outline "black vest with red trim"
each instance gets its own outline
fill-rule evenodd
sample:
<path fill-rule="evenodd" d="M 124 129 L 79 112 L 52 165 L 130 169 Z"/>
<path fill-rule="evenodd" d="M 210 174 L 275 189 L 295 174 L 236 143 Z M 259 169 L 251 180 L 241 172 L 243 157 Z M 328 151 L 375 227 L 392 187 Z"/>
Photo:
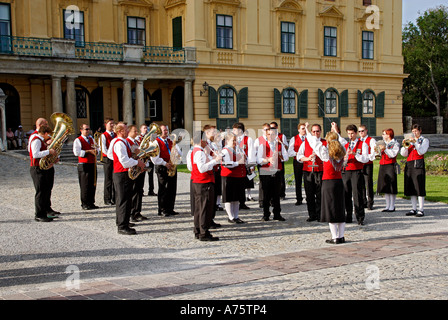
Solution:
<path fill-rule="evenodd" d="M 124 168 L 118 158 L 118 157 L 113 149 L 112 148 L 114 162 L 113 165 L 114 169 L 114 173 L 126 172 L 129 170 L 126 168 Z M 110 147 L 113 148 L 117 142 L 120 142 L 124 144 L 126 148 L 128 157 L 130 158 L 132 157 L 132 153 L 131 150 L 125 140 L 121 138 L 117 138 L 114 142 Z"/>
<path fill-rule="evenodd" d="M 316 156 L 315 159 L 315 165 L 318 165 L 318 167 L 309 167 L 314 164 L 313 163 L 312 161 L 304 161 L 303 164 L 303 171 L 310 172 L 322 172 L 323 170 L 323 162 L 320 158 Z M 305 147 L 304 156 L 307 157 L 311 156 L 313 152 L 313 150 L 310 145 L 307 139 L 305 139 Z M 327 147 L 327 143 L 326 140 L 322 139 L 321 140 L 322 144 Z"/>
<path fill-rule="evenodd" d="M 109 149 L 111 141 L 113 140 L 113 138 L 107 131 L 102 134 L 105 136 L 106 140 L 106 144 L 105 146 L 107 151 Z M 103 153 L 103 157 L 107 157 L 107 155 Z"/>
<path fill-rule="evenodd" d="M 88 150 L 94 149 L 94 140 L 90 137 L 88 137 L 89 141 L 89 143 L 87 142 L 83 136 L 78 137 L 78 138 L 81 143 L 81 149 L 85 151 Z M 96 159 L 96 158 L 93 154 L 89 153 L 87 153 L 86 152 L 85 157 L 78 157 L 78 163 L 95 163 Z"/>
<path fill-rule="evenodd" d="M 221 172 L 221 176 L 230 177 L 234 177 L 239 178 L 246 177 L 246 167 L 244 164 L 240 164 L 236 167 L 232 168 L 228 168 L 224 166 L 222 166 Z M 236 157 L 236 153 L 231 151 L 228 147 L 223 149 L 227 150 L 233 162 L 237 161 Z"/>
<path fill-rule="evenodd" d="M 172 148 L 173 142 L 169 139 L 167 139 L 168 144 L 168 148 L 167 146 L 163 140 L 159 137 L 157 139 L 158 141 L 160 153 L 159 152 L 159 157 L 162 158 L 165 162 L 169 162 L 170 160 L 170 152 Z"/>
<path fill-rule="evenodd" d="M 32 152 L 31 144 L 37 139 L 40 139 L 40 136 L 36 134 L 30 143 L 30 154 L 29 152 L 30 158 L 30 165 L 33 167 L 38 167 L 39 165 L 40 158 L 34 158 Z M 40 150 L 41 152 L 47 150 L 47 146 L 45 142 L 41 140 L 41 146 Z"/>
<path fill-rule="evenodd" d="M 347 165 L 345 169 L 346 171 L 361 170 L 363 169 L 364 164 L 355 159 L 355 154 L 362 154 L 362 145 L 363 143 L 359 138 L 353 149 L 354 154 L 349 155 Z M 347 151 L 350 147 L 351 141 L 345 145 Z"/>
<path fill-rule="evenodd" d="M 205 155 L 205 153 L 202 149 L 198 147 L 194 147 L 192 152 L 191 153 L 191 165 L 192 163 L 191 179 L 193 183 L 202 183 L 200 184 L 209 183 L 214 183 L 215 181 L 214 171 L 212 170 L 203 173 L 199 172 L 198 165 L 194 162 L 194 157 L 197 151 L 198 152 L 204 152 Z"/>

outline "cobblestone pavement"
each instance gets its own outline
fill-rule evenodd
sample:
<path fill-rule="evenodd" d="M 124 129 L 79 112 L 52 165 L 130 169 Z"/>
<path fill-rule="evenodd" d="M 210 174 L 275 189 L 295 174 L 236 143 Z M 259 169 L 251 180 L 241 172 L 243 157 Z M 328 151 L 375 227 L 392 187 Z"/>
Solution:
<path fill-rule="evenodd" d="M 229 224 L 225 212 L 218 212 L 216 221 L 223 226 L 212 233 L 221 239 L 217 242 L 200 242 L 194 239 L 189 204 L 189 175 L 179 173 L 176 208 L 180 215 L 172 217 L 157 217 L 156 197 L 143 197 L 144 215 L 150 219 L 136 224 L 137 235 L 131 236 L 118 235 L 115 225 L 115 209 L 102 203 L 103 181 L 102 167 L 98 166 L 97 210 L 85 211 L 81 210 L 76 167 L 71 165 L 57 165 L 52 200 L 53 208 L 63 213 L 60 218 L 50 223 L 38 223 L 33 220 L 34 191 L 29 171 L 29 159 L 9 152 L 0 156 L 0 299 L 9 300 L 76 300 L 157 299 L 170 300 L 313 300 L 342 299 L 385 300 L 448 299 L 448 205 L 439 203 L 426 203 L 425 210 L 426 216 L 422 218 L 404 216 L 410 207 L 410 200 L 398 199 L 395 213 L 382 213 L 385 202 L 381 196 L 376 197 L 374 210 L 366 212 L 366 225 L 346 224 L 346 244 L 336 246 L 324 243 L 330 236 L 328 224 L 305 221 L 307 217 L 306 205 L 295 206 L 294 188 L 287 188 L 287 199 L 282 202 L 282 214 L 287 221 L 261 221 L 262 212 L 256 201 L 248 203 L 252 210 L 240 211 L 240 217 L 247 223 L 240 225 Z"/>

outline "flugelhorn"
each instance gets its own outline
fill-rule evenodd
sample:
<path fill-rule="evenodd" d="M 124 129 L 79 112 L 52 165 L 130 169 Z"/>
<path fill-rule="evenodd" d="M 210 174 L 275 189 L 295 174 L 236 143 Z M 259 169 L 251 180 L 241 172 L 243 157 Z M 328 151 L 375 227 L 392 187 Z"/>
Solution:
<path fill-rule="evenodd" d="M 160 151 L 157 141 L 152 141 L 151 138 L 152 134 L 156 133 L 157 135 L 161 135 L 161 128 L 155 123 L 151 123 L 149 132 L 145 135 L 140 144 L 140 152 L 136 155 L 135 160 L 141 160 L 145 163 L 151 158 L 149 157 L 154 157 L 158 155 Z M 135 180 L 144 170 L 137 166 L 130 167 L 128 171 L 128 175 L 130 179 Z"/>
<path fill-rule="evenodd" d="M 54 155 L 50 154 L 40 159 L 39 164 L 40 169 L 45 170 L 49 169 L 56 163 L 59 156 L 62 150 L 63 145 L 67 139 L 69 135 L 74 134 L 73 122 L 71 118 L 67 115 L 63 113 L 53 113 L 50 119 L 54 125 L 54 128 L 52 136 L 52 141 L 48 149 L 55 149 Z"/>
<path fill-rule="evenodd" d="M 374 149 L 375 153 L 375 157 L 376 159 L 380 159 L 382 155 L 382 149 L 383 151 L 386 147 L 386 143 L 382 140 L 381 141 L 377 141 Z"/>
<path fill-rule="evenodd" d="M 408 149 L 411 145 L 414 141 L 415 143 L 415 138 L 413 134 L 408 134 L 404 135 L 404 140 L 402 142 L 402 146 L 406 149 Z"/>

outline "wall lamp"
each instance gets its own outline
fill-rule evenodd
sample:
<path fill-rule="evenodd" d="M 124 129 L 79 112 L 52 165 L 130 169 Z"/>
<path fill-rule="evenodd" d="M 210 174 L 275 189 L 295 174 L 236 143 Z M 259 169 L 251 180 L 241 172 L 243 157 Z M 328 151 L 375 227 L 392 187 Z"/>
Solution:
<path fill-rule="evenodd" d="M 209 84 L 206 82 L 204 82 L 202 86 L 203 88 L 203 90 L 200 90 L 200 96 L 204 96 L 202 95 L 207 92 L 209 88 Z"/>

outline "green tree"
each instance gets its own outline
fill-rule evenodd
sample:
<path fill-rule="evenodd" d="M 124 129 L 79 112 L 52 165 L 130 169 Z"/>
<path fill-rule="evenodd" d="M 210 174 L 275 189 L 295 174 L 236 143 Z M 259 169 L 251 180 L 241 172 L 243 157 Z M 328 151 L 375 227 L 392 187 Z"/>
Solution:
<path fill-rule="evenodd" d="M 447 101 L 448 73 L 448 8 L 444 6 L 440 6 L 436 8 L 428 10 L 416 20 L 416 24 L 411 22 L 406 25 L 403 31 L 403 42 L 404 72 L 410 76 L 404 81 L 405 92 L 406 91 L 403 102 L 405 111 L 409 114 L 414 116 L 434 114 L 440 117 Z"/>

